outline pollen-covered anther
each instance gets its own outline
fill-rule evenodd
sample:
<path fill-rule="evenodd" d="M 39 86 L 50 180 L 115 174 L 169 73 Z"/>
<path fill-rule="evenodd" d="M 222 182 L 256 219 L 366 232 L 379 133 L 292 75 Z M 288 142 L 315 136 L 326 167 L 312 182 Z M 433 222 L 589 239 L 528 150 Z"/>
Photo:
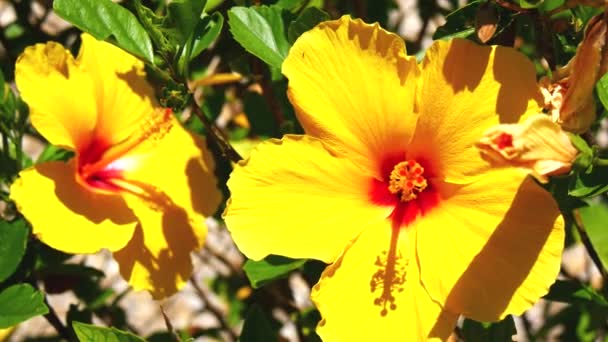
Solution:
<path fill-rule="evenodd" d="M 423 176 L 424 168 L 414 160 L 408 160 L 396 164 L 390 175 L 388 189 L 393 194 L 400 194 L 400 200 L 406 202 L 417 198 L 418 194 L 424 190 L 427 186 L 427 181 Z"/>

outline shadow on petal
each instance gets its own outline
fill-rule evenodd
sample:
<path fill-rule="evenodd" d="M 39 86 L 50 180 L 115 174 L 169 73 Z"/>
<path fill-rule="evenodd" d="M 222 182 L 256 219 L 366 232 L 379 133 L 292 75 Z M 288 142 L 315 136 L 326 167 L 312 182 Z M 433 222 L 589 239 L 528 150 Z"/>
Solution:
<path fill-rule="evenodd" d="M 137 290 L 147 289 L 155 299 L 168 297 L 178 291 L 191 275 L 192 267 L 190 253 L 200 248 L 204 239 L 205 226 L 203 222 L 192 222 L 185 211 L 180 207 L 173 205 L 164 198 L 162 204 L 154 203 L 159 206 L 152 206 L 138 199 L 140 205 L 134 206 L 134 210 L 140 219 L 140 223 L 133 238 L 125 248 L 113 254 L 120 265 L 121 275 Z M 195 233 L 197 223 L 200 227 L 199 235 Z"/>
<path fill-rule="evenodd" d="M 105 220 L 110 220 L 113 224 L 121 225 L 133 222 L 135 218 L 120 195 L 108 195 L 96 193 L 85 188 L 76 181 L 76 170 L 74 166 L 74 160 L 72 160 L 62 167 L 60 162 L 45 163 L 35 167 L 42 176 L 52 180 L 55 185 L 54 190 L 58 200 L 66 207 L 75 214 L 82 215 L 88 220 L 97 224 Z"/>
<path fill-rule="evenodd" d="M 509 314 L 520 314 L 545 294 L 559 271 L 561 249 L 563 245 L 563 232 L 556 223 L 559 214 L 557 207 L 550 194 L 528 177 L 520 187 L 509 210 L 486 244 L 454 286 L 446 300 L 445 307 L 452 311 L 461 313 L 466 316 L 481 321 L 495 321 Z"/>
<path fill-rule="evenodd" d="M 482 47 L 471 42 L 455 39 L 450 43 L 450 47 L 446 55 L 443 65 L 443 74 L 447 83 L 450 84 L 455 93 L 466 90 L 473 92 L 479 85 L 486 72 L 490 56 L 491 50 L 489 47 Z"/>

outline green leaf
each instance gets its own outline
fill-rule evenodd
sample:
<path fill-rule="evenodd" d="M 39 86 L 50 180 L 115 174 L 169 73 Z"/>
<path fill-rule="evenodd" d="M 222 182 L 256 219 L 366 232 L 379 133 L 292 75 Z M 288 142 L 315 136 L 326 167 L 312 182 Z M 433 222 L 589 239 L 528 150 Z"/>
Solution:
<path fill-rule="evenodd" d="M 509 342 L 513 341 L 512 336 L 516 334 L 516 328 L 512 316 L 509 315 L 502 321 L 494 323 L 485 323 L 479 322 L 469 319 L 465 319 L 463 323 L 463 330 L 464 340 L 468 342 L 483 342 L 487 341 L 489 342 L 502 341 Z"/>
<path fill-rule="evenodd" d="M 280 68 L 289 51 L 290 45 L 286 37 L 283 20 L 280 9 L 276 7 L 261 6 L 259 7 L 233 7 L 228 12 L 228 21 L 232 35 L 245 49 L 269 65 L 275 68 Z"/>
<path fill-rule="evenodd" d="M 101 327 L 74 321 L 72 326 L 79 340 L 83 342 L 144 342 L 145 340 L 133 334 L 113 328 Z"/>
<path fill-rule="evenodd" d="M 151 41 L 146 31 L 131 12 L 110 0 L 55 0 L 53 3 L 53 10 L 60 16 L 82 30 L 89 33 L 99 40 L 105 40 L 113 36 L 118 46 L 131 53 L 149 62 L 153 62 L 153 53 Z"/>
<path fill-rule="evenodd" d="M 580 208 L 579 212 L 588 235 L 600 258 L 604 265 L 608 265 L 608 205 L 601 202 L 589 206 Z"/>
<path fill-rule="evenodd" d="M 50 161 L 66 161 L 74 156 L 74 152 L 49 144 L 43 151 L 37 159 L 36 163 L 40 163 Z"/>
<path fill-rule="evenodd" d="M 594 166 L 590 172 L 579 172 L 573 177 L 568 190 L 568 194 L 573 197 L 584 198 L 591 197 L 608 191 L 608 184 L 606 184 L 606 172 L 608 172 L 608 167 Z"/>
<path fill-rule="evenodd" d="M 249 310 L 246 316 L 239 340 L 241 342 L 278 341 L 278 334 L 272 326 L 263 310 L 255 303 Z"/>
<path fill-rule="evenodd" d="M 179 45 L 183 45 L 191 35 L 198 23 L 206 4 L 206 0 L 173 0 L 168 4 L 167 15 L 168 25 L 176 30 Z"/>
<path fill-rule="evenodd" d="M 35 290 L 30 284 L 18 284 L 9 287 L 0 292 L 0 329 L 4 329 L 13 326 L 30 318 L 48 313 L 48 309 L 43 300 L 43 294 Z"/>
<path fill-rule="evenodd" d="M 520 7 L 525 8 L 536 8 L 543 4 L 544 1 L 542 0 L 519 0 L 518 2 Z"/>
<path fill-rule="evenodd" d="M 211 15 L 204 14 L 194 30 L 192 37 L 192 51 L 190 57 L 191 60 L 200 54 L 204 50 L 208 48 L 217 38 L 220 34 L 224 23 L 224 18 L 220 12 L 216 12 Z"/>
<path fill-rule="evenodd" d="M 596 85 L 596 91 L 599 98 L 602 104 L 607 111 L 608 109 L 608 73 L 606 73 L 599 79 Z"/>
<path fill-rule="evenodd" d="M 579 153 L 574 162 L 577 170 L 586 171 L 592 166 L 595 152 L 594 151 L 583 138 L 578 135 L 568 133 L 571 142 L 574 146 L 579 152 Z"/>
<path fill-rule="evenodd" d="M 293 44 L 300 35 L 307 31 L 312 29 L 319 23 L 330 19 L 330 16 L 324 11 L 318 8 L 314 7 L 309 7 L 304 10 L 290 25 L 288 31 L 288 38 L 290 43 Z"/>
<path fill-rule="evenodd" d="M 608 301 L 592 288 L 575 281 L 571 281 L 557 280 L 551 287 L 548 294 L 543 297 L 544 299 L 573 304 L 583 304 L 594 303 L 604 307 L 608 307 Z"/>
<path fill-rule="evenodd" d="M 472 35 L 475 31 L 475 20 L 474 20 L 478 8 L 483 1 L 474 1 L 454 11 L 446 16 L 446 23 L 437 29 L 433 35 L 433 39 L 436 40 L 441 39 L 446 40 L 454 38 L 466 38 Z"/>
<path fill-rule="evenodd" d="M 307 261 L 303 259 L 291 259 L 281 256 L 271 255 L 260 261 L 247 260 L 243 267 L 243 269 L 251 283 L 253 288 L 258 288 L 276 279 L 286 277 L 288 273 L 301 267 Z"/>
<path fill-rule="evenodd" d="M 25 252 L 29 234 L 29 230 L 25 222 L 21 219 L 12 222 L 0 221 L 0 282 L 6 280 L 17 268 Z"/>

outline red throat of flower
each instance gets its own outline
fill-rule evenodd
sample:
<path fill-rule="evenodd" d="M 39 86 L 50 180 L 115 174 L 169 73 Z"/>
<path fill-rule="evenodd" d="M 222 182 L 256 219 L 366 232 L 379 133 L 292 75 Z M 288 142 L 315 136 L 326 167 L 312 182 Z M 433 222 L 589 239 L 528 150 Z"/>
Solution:
<path fill-rule="evenodd" d="M 403 159 L 404 152 L 398 156 L 385 158 L 382 162 L 380 167 L 381 171 L 384 176 L 382 181 L 375 179 L 372 180 L 369 194 L 371 202 L 377 205 L 390 206 L 394 207 L 390 217 L 393 221 L 393 227 L 404 227 L 409 225 L 414 222 L 417 218 L 427 213 L 435 207 L 439 202 L 439 195 L 437 190 L 429 180 L 434 176 L 431 164 L 424 160 L 407 159 Z"/>
<path fill-rule="evenodd" d="M 120 191 L 137 192 L 141 191 L 123 179 L 123 171 L 130 165 L 116 162 L 137 148 L 141 149 L 142 153 L 151 148 L 166 134 L 170 131 L 173 123 L 171 110 L 166 108 L 153 113 L 123 141 L 113 142 L 103 137 L 96 137 L 84 148 L 78 150 L 77 163 L 77 181 L 94 192 L 107 193 L 115 193 Z"/>

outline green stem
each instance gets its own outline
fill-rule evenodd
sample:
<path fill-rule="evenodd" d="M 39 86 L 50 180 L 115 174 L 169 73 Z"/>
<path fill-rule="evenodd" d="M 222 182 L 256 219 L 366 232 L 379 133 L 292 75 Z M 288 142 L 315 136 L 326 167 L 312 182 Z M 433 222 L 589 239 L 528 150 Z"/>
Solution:
<path fill-rule="evenodd" d="M 207 130 L 210 138 L 219 146 L 221 150 L 223 155 L 233 162 L 237 162 L 243 159 L 240 155 L 232 146 L 229 142 L 227 138 L 221 130 L 204 114 L 192 96 L 193 105 L 192 103 L 193 112 L 201 121 Z"/>
<path fill-rule="evenodd" d="M 596 158 L 595 157 L 593 164 L 597 166 L 608 166 L 608 159 Z"/>

